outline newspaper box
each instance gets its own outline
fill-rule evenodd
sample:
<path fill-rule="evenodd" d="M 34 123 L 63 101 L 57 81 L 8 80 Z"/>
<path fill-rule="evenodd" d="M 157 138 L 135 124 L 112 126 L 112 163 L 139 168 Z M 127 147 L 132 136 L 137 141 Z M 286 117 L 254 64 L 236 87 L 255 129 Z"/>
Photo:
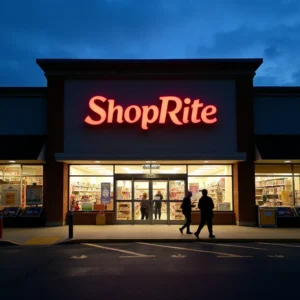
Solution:
<path fill-rule="evenodd" d="M 274 207 L 259 207 L 258 212 L 259 227 L 277 227 L 276 208 Z"/>

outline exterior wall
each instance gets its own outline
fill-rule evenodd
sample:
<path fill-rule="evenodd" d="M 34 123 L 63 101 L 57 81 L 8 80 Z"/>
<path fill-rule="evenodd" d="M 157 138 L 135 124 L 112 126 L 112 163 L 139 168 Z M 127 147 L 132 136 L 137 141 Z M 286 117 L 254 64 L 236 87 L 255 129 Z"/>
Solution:
<path fill-rule="evenodd" d="M 260 135 L 300 135 L 300 127 L 298 123 L 300 107 L 300 95 L 280 96 L 279 97 L 274 95 L 275 96 L 256 96 L 254 100 L 255 117 L 255 134 Z"/>
<path fill-rule="evenodd" d="M 46 99 L 42 97 L 37 97 L 15 96 L 11 97 L 7 96 L 0 96 L 0 135 L 39 135 L 46 134 L 47 130 L 46 125 L 47 116 Z"/>
<path fill-rule="evenodd" d="M 64 149 L 65 153 L 99 153 L 103 159 L 113 156 L 124 156 L 135 160 L 142 156 L 148 159 L 154 157 L 158 159 L 163 157 L 181 159 L 192 159 L 195 154 L 199 153 L 216 154 L 235 154 L 237 150 L 236 114 L 235 103 L 236 96 L 234 80 L 129 80 L 67 80 L 65 84 L 65 116 Z M 169 124 L 158 126 L 150 124 L 147 132 L 142 131 L 139 124 L 133 124 L 129 126 L 123 125 L 118 127 L 101 125 L 92 129 L 84 123 L 84 119 L 90 112 L 88 105 L 89 99 L 96 95 L 101 95 L 108 98 L 112 98 L 119 104 L 125 107 L 133 104 L 142 105 L 159 105 L 159 96 L 172 95 L 182 98 L 189 97 L 193 100 L 199 98 L 207 105 L 212 104 L 218 108 L 217 116 L 219 121 L 215 124 L 207 125 L 201 123 L 188 126 L 173 126 Z"/>
<path fill-rule="evenodd" d="M 254 161 L 255 157 L 254 148 L 254 118 L 253 95 L 253 81 L 252 77 L 246 77 L 237 80 L 236 114 L 237 122 L 237 135 L 238 151 L 247 153 L 247 161 L 235 163 L 233 167 L 234 197 L 234 210 L 236 217 L 236 221 L 238 225 L 252 226 L 256 224 L 255 188 L 255 178 Z"/>
<path fill-rule="evenodd" d="M 64 134 L 62 129 L 64 125 L 64 107 L 63 103 L 64 91 L 64 82 L 60 79 L 52 79 L 48 81 L 48 93 L 49 101 L 47 101 L 47 109 L 48 113 L 47 124 L 47 131 L 48 135 L 47 144 L 47 148 L 45 154 L 46 160 L 47 162 L 44 168 L 44 206 L 46 217 L 46 225 L 51 226 L 57 226 L 65 224 L 66 216 L 66 212 L 68 208 L 68 165 L 56 161 L 54 157 L 54 153 L 59 152 L 63 152 Z"/>

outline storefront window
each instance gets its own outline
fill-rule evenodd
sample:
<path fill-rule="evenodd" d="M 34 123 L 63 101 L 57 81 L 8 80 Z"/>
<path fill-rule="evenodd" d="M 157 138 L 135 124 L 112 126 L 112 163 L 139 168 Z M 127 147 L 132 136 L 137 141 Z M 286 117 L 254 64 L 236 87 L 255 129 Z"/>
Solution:
<path fill-rule="evenodd" d="M 42 205 L 43 201 L 43 165 L 20 165 L 14 164 L 12 165 L 0 165 L 0 204 L 2 207 L 17 206 L 25 207 L 29 205 Z"/>
<path fill-rule="evenodd" d="M 154 174 L 186 174 L 187 170 L 186 165 L 153 165 L 153 166 L 151 169 L 151 173 Z"/>
<path fill-rule="evenodd" d="M 232 178 L 232 169 L 231 165 L 189 165 L 188 168 L 188 188 L 193 194 L 192 200 L 196 201 L 195 202 L 196 206 L 193 210 L 198 210 L 198 200 L 202 197 L 201 190 L 204 189 L 208 189 L 208 195 L 213 199 L 215 210 L 222 211 L 233 211 Z"/>
<path fill-rule="evenodd" d="M 104 204 L 106 210 L 113 210 L 114 205 L 113 202 L 113 176 L 108 177 L 98 176 L 100 177 L 92 176 L 70 176 L 70 210 L 81 210 L 86 211 L 97 210 L 97 205 Z"/>
<path fill-rule="evenodd" d="M 70 166 L 70 176 L 88 176 L 92 175 L 99 176 L 108 176 L 113 175 L 113 166 L 111 165 L 98 165 L 94 164 L 96 165 L 74 165 Z"/>
<path fill-rule="evenodd" d="M 291 165 L 255 165 L 255 177 L 256 205 L 263 206 L 289 206 L 289 207 L 294 205 L 293 194 L 293 183 L 292 170 Z"/>
<path fill-rule="evenodd" d="M 150 166 L 146 165 L 115 165 L 115 173 L 118 174 L 150 174 Z"/>
<path fill-rule="evenodd" d="M 296 207 L 300 207 L 300 165 L 295 165 L 294 168 L 294 195 L 295 205 Z"/>

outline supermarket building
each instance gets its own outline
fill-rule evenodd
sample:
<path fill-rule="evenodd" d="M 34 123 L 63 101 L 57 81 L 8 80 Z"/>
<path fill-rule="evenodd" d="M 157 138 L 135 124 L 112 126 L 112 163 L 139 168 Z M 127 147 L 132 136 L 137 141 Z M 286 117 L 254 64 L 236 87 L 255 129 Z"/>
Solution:
<path fill-rule="evenodd" d="M 66 223 L 68 210 L 75 210 L 74 215 L 75 224 L 95 224 L 97 212 L 104 209 L 107 224 L 173 224 L 182 223 L 184 218 L 180 209 L 181 200 L 189 189 L 193 192 L 193 199 L 197 201 L 203 188 L 207 188 L 215 204 L 215 224 L 256 225 L 257 206 L 300 207 L 300 126 L 296 123 L 300 109 L 300 87 L 253 87 L 253 78 L 263 59 L 119 60 L 92 60 L 38 59 L 37 63 L 44 72 L 47 79 L 47 88 L 0 88 L 0 133 L 1 137 L 0 160 L 0 201 L 2 212 L 17 218 L 22 216 L 43 218 L 47 226 L 60 226 Z M 150 202 L 148 218 L 141 219 L 141 198 L 145 192 Z M 199 222 L 200 214 L 196 207 L 192 214 L 193 224 Z M 161 206 L 157 205 L 157 191 L 162 193 Z"/>

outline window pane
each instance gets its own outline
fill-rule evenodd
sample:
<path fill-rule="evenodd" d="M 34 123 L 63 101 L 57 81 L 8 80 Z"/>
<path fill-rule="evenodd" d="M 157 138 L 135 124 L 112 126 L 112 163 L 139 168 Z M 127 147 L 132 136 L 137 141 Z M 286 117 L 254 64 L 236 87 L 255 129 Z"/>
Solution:
<path fill-rule="evenodd" d="M 169 181 L 169 200 L 180 200 L 180 201 L 184 198 L 185 194 L 185 181 L 180 180 L 176 180 L 174 181 Z"/>
<path fill-rule="evenodd" d="M 117 220 L 132 220 L 132 202 L 117 202 Z"/>
<path fill-rule="evenodd" d="M 132 181 L 130 180 L 118 180 L 116 183 L 117 192 L 116 199 L 119 200 L 132 200 Z"/>
<path fill-rule="evenodd" d="M 149 174 L 150 172 L 150 168 L 145 168 L 141 165 L 116 165 L 115 168 L 115 173 L 118 174 Z"/>
<path fill-rule="evenodd" d="M 96 165 L 71 165 L 70 168 L 70 175 L 75 175 L 79 176 L 81 175 L 86 176 L 91 175 L 100 176 L 104 176 L 113 175 L 113 166 L 111 165 L 98 165 L 94 164 Z"/>
<path fill-rule="evenodd" d="M 223 175 L 232 175 L 232 166 L 230 165 L 189 165 L 188 168 L 188 175 L 197 176 L 207 176 L 212 175 L 210 176 Z"/>
<path fill-rule="evenodd" d="M 256 175 L 284 175 L 291 176 L 292 174 L 291 165 L 255 165 L 255 171 Z"/>
<path fill-rule="evenodd" d="M 256 204 L 262 206 L 293 206 L 293 188 L 292 177 L 266 176 L 256 176 L 255 180 L 256 200 Z"/>
<path fill-rule="evenodd" d="M 23 165 L 22 168 L 22 176 L 42 176 L 43 174 L 43 165 Z"/>
<path fill-rule="evenodd" d="M 134 200 L 142 200 L 144 193 L 149 201 L 149 181 L 134 181 Z"/>
<path fill-rule="evenodd" d="M 12 177 L 16 177 L 21 176 L 21 165 L 17 165 L 13 164 L 14 165 L 0 165 L 0 177 L 6 177 L 4 176 Z"/>
<path fill-rule="evenodd" d="M 192 198 L 195 202 L 196 206 L 193 210 L 198 210 L 198 200 L 202 197 L 201 190 L 204 189 L 208 189 L 208 194 L 213 200 L 215 206 L 215 210 L 222 211 L 228 211 L 233 210 L 232 186 L 232 177 L 188 177 L 188 185 L 189 189 L 193 194 Z"/>
<path fill-rule="evenodd" d="M 182 213 L 182 209 L 180 208 L 181 204 L 181 202 L 170 202 L 170 220 L 184 220 L 185 218 L 183 214 Z"/>
<path fill-rule="evenodd" d="M 11 183 L 0 183 L 0 206 L 6 207 L 15 206 L 20 206 L 21 204 L 21 194 L 20 183 L 16 184 L 9 182 Z"/>
<path fill-rule="evenodd" d="M 97 204 L 101 204 L 101 198 L 100 200 L 101 190 L 101 183 L 110 183 L 110 203 L 106 205 L 106 210 L 113 210 L 113 177 L 77 177 L 73 176 L 75 177 L 70 177 L 70 209 L 81 210 L 89 210 L 91 205 Z"/>
<path fill-rule="evenodd" d="M 27 187 L 30 186 L 35 185 L 39 186 L 43 186 L 43 178 L 42 176 L 36 177 L 31 176 L 29 177 L 23 176 L 22 179 L 22 193 L 21 206 L 24 207 L 27 205 L 27 198 L 26 200 L 27 194 Z"/>
<path fill-rule="evenodd" d="M 152 167 L 151 172 L 154 174 L 186 174 L 186 165 L 157 165 L 157 167 Z"/>

